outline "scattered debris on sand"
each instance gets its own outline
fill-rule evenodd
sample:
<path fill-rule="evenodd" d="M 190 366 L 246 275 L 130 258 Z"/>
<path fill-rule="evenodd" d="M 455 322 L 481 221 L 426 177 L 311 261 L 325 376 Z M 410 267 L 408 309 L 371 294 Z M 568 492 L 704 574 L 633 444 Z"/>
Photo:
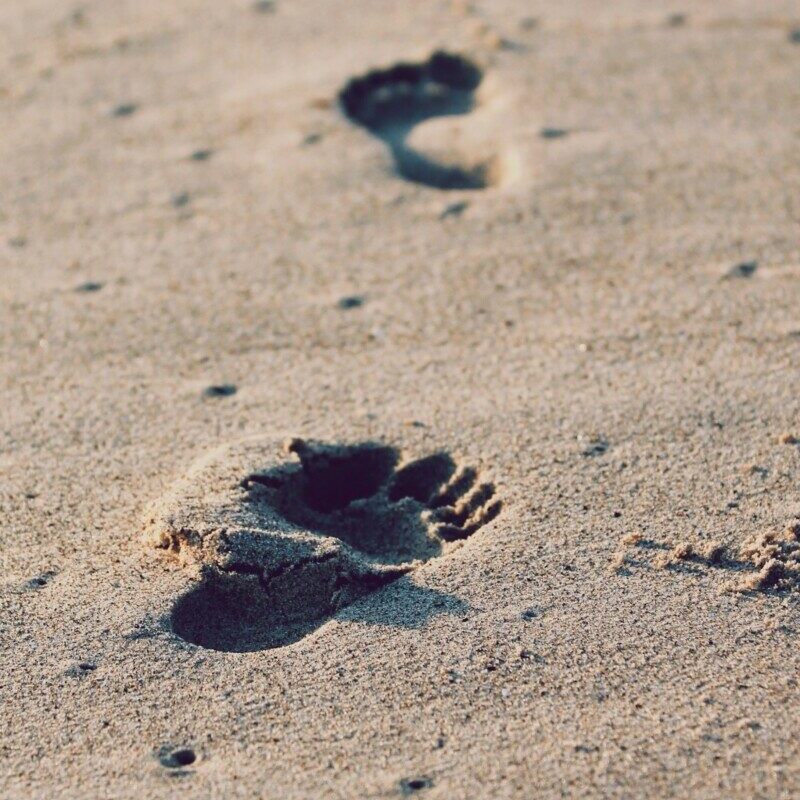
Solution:
<path fill-rule="evenodd" d="M 760 534 L 745 542 L 740 551 L 740 556 L 754 565 L 759 572 L 749 574 L 740 585 L 740 591 L 749 591 L 769 589 L 788 590 L 800 586 L 800 522 L 789 526 L 781 532 Z"/>

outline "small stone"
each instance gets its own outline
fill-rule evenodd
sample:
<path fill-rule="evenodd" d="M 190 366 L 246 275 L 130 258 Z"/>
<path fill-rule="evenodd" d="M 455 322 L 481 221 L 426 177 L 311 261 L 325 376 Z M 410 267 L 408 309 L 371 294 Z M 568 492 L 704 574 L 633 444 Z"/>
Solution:
<path fill-rule="evenodd" d="M 346 296 L 341 298 L 337 303 L 337 305 L 340 309 L 347 310 L 363 306 L 365 300 L 363 296 L 352 295 L 354 296 Z"/>
<path fill-rule="evenodd" d="M 413 778 L 405 778 L 400 781 L 400 789 L 403 796 L 407 796 L 427 788 L 430 788 L 433 784 L 431 779 L 427 777 L 415 777 Z"/>
<path fill-rule="evenodd" d="M 138 107 L 135 103 L 124 103 L 115 107 L 112 112 L 112 116 L 116 118 L 121 118 L 131 116 L 137 111 Z"/>
<path fill-rule="evenodd" d="M 755 731 L 760 729 L 761 725 L 758 721 L 751 719 L 743 719 L 739 722 L 737 727 L 741 730 L 750 730 Z"/>
<path fill-rule="evenodd" d="M 178 769 L 189 766 L 197 761 L 197 755 L 193 749 L 186 747 L 171 749 L 163 748 L 159 756 L 159 761 L 161 765 L 169 769 Z"/>
<path fill-rule="evenodd" d="M 42 588 L 48 584 L 55 575 L 55 572 L 51 571 L 47 571 L 31 578 L 23 584 L 23 588 L 30 591 L 34 591 Z"/>
<path fill-rule="evenodd" d="M 542 138 L 550 140 L 562 138 L 567 136 L 569 132 L 568 130 L 559 128 L 546 127 L 541 129 L 540 134 Z"/>
<path fill-rule="evenodd" d="M 188 205 L 190 201 L 190 196 L 187 192 L 183 192 L 174 196 L 171 201 L 172 205 L 176 208 L 182 208 Z"/>
<path fill-rule="evenodd" d="M 65 671 L 65 675 L 71 677 L 82 678 L 97 668 L 95 664 L 88 662 L 80 662 L 70 667 Z"/>
<path fill-rule="evenodd" d="M 602 455 L 609 449 L 609 442 L 603 439 L 595 439 L 589 443 L 589 444 L 582 452 L 583 457 L 594 457 Z"/>
<path fill-rule="evenodd" d="M 203 396 L 207 398 L 218 398 L 231 396 L 237 393 L 237 386 L 230 384 L 222 384 L 218 385 L 212 385 L 203 390 Z"/>
<path fill-rule="evenodd" d="M 737 264 L 728 271 L 724 277 L 727 279 L 749 278 L 754 275 L 758 267 L 758 261 L 749 261 Z"/>
<path fill-rule="evenodd" d="M 439 216 L 441 220 L 452 217 L 458 217 L 468 208 L 469 204 L 467 201 L 459 201 L 448 205 L 443 209 Z"/>
<path fill-rule="evenodd" d="M 103 288 L 104 284 L 100 282 L 91 281 L 87 281 L 74 288 L 74 291 L 78 293 L 94 293 L 99 291 Z"/>

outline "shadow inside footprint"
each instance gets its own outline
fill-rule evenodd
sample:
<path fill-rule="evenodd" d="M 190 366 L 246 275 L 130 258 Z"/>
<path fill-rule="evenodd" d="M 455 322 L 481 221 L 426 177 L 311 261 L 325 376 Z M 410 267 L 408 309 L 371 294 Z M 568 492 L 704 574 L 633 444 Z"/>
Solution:
<path fill-rule="evenodd" d="M 472 62 L 460 55 L 437 51 L 427 61 L 420 63 L 399 63 L 387 69 L 372 71 L 348 82 L 339 95 L 340 105 L 350 120 L 360 125 L 385 142 L 393 157 L 398 174 L 409 181 L 444 190 L 485 188 L 493 183 L 494 161 L 485 161 L 469 166 L 437 162 L 407 145 L 407 141 L 412 129 L 423 121 L 436 117 L 467 114 L 475 107 L 475 92 L 482 80 L 482 71 Z"/>
<path fill-rule="evenodd" d="M 419 627 L 431 616 L 462 608 L 459 601 L 404 581 L 401 596 L 414 601 L 403 605 L 407 613 L 390 613 L 373 603 L 355 602 L 405 575 L 422 563 L 442 555 L 448 543 L 465 539 L 500 513 L 501 504 L 491 483 L 480 483 L 475 469 L 458 467 L 449 454 L 440 452 L 400 465 L 399 451 L 381 444 L 331 445 L 294 439 L 287 448 L 298 460 L 242 476 L 238 518 L 248 520 L 239 530 L 230 525 L 221 539 L 225 555 L 235 555 L 221 567 L 204 565 L 201 582 L 177 600 L 169 622 L 173 632 L 190 643 L 218 650 L 245 652 L 287 645 L 300 640 L 347 606 L 347 618 L 364 622 Z"/>
<path fill-rule="evenodd" d="M 299 641 L 330 620 L 332 610 L 324 603 L 310 609 L 308 601 L 316 596 L 311 591 L 297 607 L 297 613 L 288 616 L 272 604 L 270 595 L 256 580 L 238 575 L 214 574 L 182 597 L 174 607 L 171 622 L 172 631 L 186 641 L 205 648 L 228 652 L 253 652 L 290 645 Z M 415 629 L 423 627 L 430 619 L 443 614 L 463 614 L 468 608 L 464 602 L 453 596 L 416 585 L 404 579 L 398 582 L 398 591 L 393 593 L 388 602 L 381 602 L 382 597 L 368 597 L 347 607 L 338 617 L 343 621 Z"/>
<path fill-rule="evenodd" d="M 208 572 L 200 584 L 181 597 L 172 609 L 171 630 L 187 642 L 211 649 L 229 652 L 249 652 L 288 645 L 300 640 L 322 624 L 327 618 L 325 603 L 310 605 L 317 598 L 311 590 L 297 607 L 299 613 L 293 613 L 282 604 L 273 604 L 271 596 L 256 576 L 237 573 Z"/>

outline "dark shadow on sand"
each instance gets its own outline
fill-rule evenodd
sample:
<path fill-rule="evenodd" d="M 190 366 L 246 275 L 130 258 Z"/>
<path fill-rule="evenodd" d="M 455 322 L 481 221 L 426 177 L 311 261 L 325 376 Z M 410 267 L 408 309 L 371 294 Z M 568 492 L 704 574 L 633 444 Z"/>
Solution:
<path fill-rule="evenodd" d="M 443 614 L 457 615 L 465 613 L 469 607 L 458 598 L 432 589 L 418 586 L 405 577 L 354 602 L 336 613 L 324 613 L 314 619 L 286 620 L 283 614 L 272 613 L 268 595 L 241 576 L 207 578 L 180 598 L 166 624 L 171 631 L 185 641 L 205 648 L 228 652 L 251 652 L 282 647 L 296 643 L 333 619 L 370 625 L 420 630 L 430 619 Z"/>

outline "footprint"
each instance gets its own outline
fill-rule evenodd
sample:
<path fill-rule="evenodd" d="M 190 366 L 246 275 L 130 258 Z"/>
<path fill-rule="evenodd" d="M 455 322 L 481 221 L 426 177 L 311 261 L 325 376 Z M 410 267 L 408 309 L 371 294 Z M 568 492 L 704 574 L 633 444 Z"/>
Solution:
<path fill-rule="evenodd" d="M 169 622 L 173 632 L 188 642 L 212 649 L 238 652 L 259 650 L 294 643 L 325 623 L 338 610 L 450 550 L 496 516 L 502 507 L 492 484 L 480 482 L 474 468 L 459 468 L 448 454 L 440 452 L 402 464 L 397 449 L 380 444 L 331 445 L 295 439 L 283 446 L 275 440 L 258 438 L 225 447 L 200 460 L 164 499 L 154 505 L 147 517 L 144 541 L 199 569 L 199 582 L 174 604 Z"/>
<path fill-rule="evenodd" d="M 399 63 L 386 69 L 372 71 L 349 81 L 339 94 L 340 105 L 348 118 L 385 142 L 394 160 L 397 173 L 407 180 L 434 188 L 446 190 L 482 189 L 494 184 L 498 178 L 497 158 L 470 159 L 450 148 L 434 157 L 426 155 L 408 142 L 414 127 L 433 118 L 468 114 L 475 106 L 475 93 L 484 78 L 481 69 L 471 61 L 460 55 L 436 51 L 423 63 Z"/>

